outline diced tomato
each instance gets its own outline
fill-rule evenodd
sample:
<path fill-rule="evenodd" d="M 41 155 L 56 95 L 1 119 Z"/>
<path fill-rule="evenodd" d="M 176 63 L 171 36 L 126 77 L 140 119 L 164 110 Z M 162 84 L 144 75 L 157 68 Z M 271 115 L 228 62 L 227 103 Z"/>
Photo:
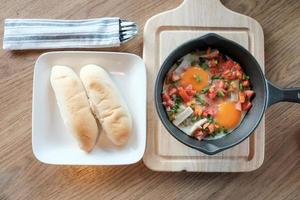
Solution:
<path fill-rule="evenodd" d="M 229 59 L 227 61 L 222 64 L 222 67 L 225 69 L 231 69 L 234 65 L 234 64 L 233 60 Z"/>
<path fill-rule="evenodd" d="M 198 129 L 194 131 L 193 136 L 199 140 L 201 140 L 206 137 L 207 134 L 202 131 Z"/>
<path fill-rule="evenodd" d="M 228 78 L 232 79 L 236 79 L 237 75 L 237 71 L 232 71 L 231 74 L 232 75 Z"/>
<path fill-rule="evenodd" d="M 244 87 L 248 87 L 250 84 L 248 80 L 244 80 L 242 83 L 242 84 Z"/>
<path fill-rule="evenodd" d="M 242 72 L 238 71 L 236 71 L 236 78 L 240 80 L 241 80 L 243 76 Z"/>
<path fill-rule="evenodd" d="M 224 89 L 225 84 L 223 80 L 220 80 L 218 86 L 220 88 Z"/>
<path fill-rule="evenodd" d="M 171 100 L 167 101 L 169 102 L 163 102 L 163 104 L 166 108 L 170 108 L 170 109 L 176 104 Z"/>
<path fill-rule="evenodd" d="M 240 103 L 244 103 L 245 101 L 245 93 L 243 92 L 239 92 L 239 101 Z"/>
<path fill-rule="evenodd" d="M 172 82 L 173 80 L 174 82 L 179 80 L 180 78 L 179 74 L 178 76 L 174 71 L 172 74 L 171 80 L 172 78 Z"/>
<path fill-rule="evenodd" d="M 175 87 L 170 87 L 168 90 L 168 95 L 171 96 L 177 93 L 177 88 Z"/>
<path fill-rule="evenodd" d="M 209 60 L 208 64 L 210 68 L 215 68 L 217 65 L 214 60 L 214 59 L 210 60 Z"/>
<path fill-rule="evenodd" d="M 221 73 L 220 72 L 218 68 L 216 67 L 211 67 L 210 69 L 210 73 L 214 75 Z"/>
<path fill-rule="evenodd" d="M 214 79 L 213 84 L 216 88 L 217 89 L 224 89 L 225 84 L 223 80 L 215 80 Z"/>
<path fill-rule="evenodd" d="M 186 92 L 189 96 L 194 97 L 195 93 L 196 95 L 196 90 L 193 90 L 192 86 L 190 83 L 185 89 Z"/>
<path fill-rule="evenodd" d="M 210 99 L 215 99 L 217 95 L 217 92 L 215 91 L 211 92 L 209 92 L 207 93 L 207 97 Z"/>
<path fill-rule="evenodd" d="M 186 86 L 185 89 L 186 90 L 192 90 L 193 89 L 191 84 L 190 84 Z"/>
<path fill-rule="evenodd" d="M 253 95 L 254 95 L 254 91 L 252 90 L 245 90 L 244 92 L 248 99 L 250 100 Z"/>
<path fill-rule="evenodd" d="M 214 124 L 210 124 L 208 127 L 209 131 L 209 133 L 213 133 L 215 129 L 215 125 Z"/>
<path fill-rule="evenodd" d="M 202 110 L 201 106 L 197 105 L 195 107 L 194 115 L 196 116 L 200 116 L 202 114 Z"/>
<path fill-rule="evenodd" d="M 219 51 L 218 50 L 214 50 L 214 51 L 207 55 L 207 56 L 209 59 L 216 58 L 219 56 Z"/>
<path fill-rule="evenodd" d="M 186 90 L 186 92 L 189 96 L 194 97 L 196 93 L 196 91 L 194 90 Z"/>
<path fill-rule="evenodd" d="M 208 94 L 207 92 L 207 97 L 212 100 L 215 99 L 216 95 L 217 97 L 217 90 L 215 85 L 212 85 L 209 89 Z"/>
<path fill-rule="evenodd" d="M 163 101 L 165 102 L 167 102 L 172 99 L 170 97 L 168 94 L 164 93 L 163 96 Z"/>
<path fill-rule="evenodd" d="M 212 106 L 208 106 L 210 107 L 206 107 L 203 111 L 202 115 L 203 117 L 207 117 L 208 115 L 215 116 L 217 112 L 217 111 L 216 107 Z"/>
<path fill-rule="evenodd" d="M 179 95 L 180 95 L 185 103 L 189 102 L 191 99 L 191 98 L 183 88 L 184 87 L 179 87 L 178 90 Z"/>
<path fill-rule="evenodd" d="M 242 106 L 240 102 L 237 102 L 235 105 L 236 110 L 242 111 Z"/>
<path fill-rule="evenodd" d="M 226 79 L 227 79 L 231 80 L 232 74 L 232 72 L 228 69 L 226 70 L 222 73 L 222 76 Z"/>
<path fill-rule="evenodd" d="M 238 63 L 235 63 L 233 67 L 235 69 L 239 71 L 242 71 L 242 69 Z"/>
<path fill-rule="evenodd" d="M 173 102 L 168 94 L 164 93 L 162 97 L 163 99 L 163 104 L 166 108 L 169 107 L 173 107 L 174 106 L 174 102 Z"/>
<path fill-rule="evenodd" d="M 211 108 L 211 109 L 208 110 L 208 114 L 212 116 L 215 116 L 217 112 L 216 109 Z"/>
<path fill-rule="evenodd" d="M 252 103 L 250 102 L 246 102 L 242 104 L 242 109 L 243 111 L 247 111 L 252 107 Z"/>

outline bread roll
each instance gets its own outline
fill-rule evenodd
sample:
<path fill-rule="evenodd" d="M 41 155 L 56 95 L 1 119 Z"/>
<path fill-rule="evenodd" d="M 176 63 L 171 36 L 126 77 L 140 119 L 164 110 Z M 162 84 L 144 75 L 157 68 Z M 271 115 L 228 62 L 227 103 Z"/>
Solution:
<path fill-rule="evenodd" d="M 107 136 L 115 145 L 124 145 L 127 141 L 131 132 L 132 128 L 132 123 L 131 116 L 127 107 L 120 93 L 114 83 L 111 79 L 109 75 L 105 70 L 100 67 L 96 65 L 87 65 L 82 68 L 80 72 L 80 77 L 87 92 L 93 112 L 94 112 Z"/>
<path fill-rule="evenodd" d="M 61 115 L 65 124 L 73 133 L 78 142 L 81 149 L 89 153 L 93 148 L 96 142 L 98 134 L 98 127 L 95 119 L 91 111 L 86 93 L 81 81 L 74 71 L 71 68 L 63 66 L 53 66 L 51 74 L 51 84 L 54 91 Z"/>

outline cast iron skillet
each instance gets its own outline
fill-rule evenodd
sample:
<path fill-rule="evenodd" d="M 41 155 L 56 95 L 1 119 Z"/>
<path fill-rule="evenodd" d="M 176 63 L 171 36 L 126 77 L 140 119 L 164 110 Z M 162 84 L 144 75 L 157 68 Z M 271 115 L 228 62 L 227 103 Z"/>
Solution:
<path fill-rule="evenodd" d="M 166 59 L 159 70 L 155 85 L 155 103 L 158 114 L 163 124 L 171 135 L 184 144 L 200 151 L 206 154 L 212 155 L 234 146 L 240 143 L 251 135 L 251 134 L 258 125 L 262 118 L 266 108 L 275 103 L 282 101 L 296 102 L 300 104 L 300 88 L 286 89 L 281 89 L 275 86 L 266 79 L 256 59 L 244 48 L 240 45 L 230 40 L 224 38 L 216 34 L 210 33 L 199 38 L 186 42 L 174 50 Z M 221 138 L 213 140 L 207 140 L 199 141 L 187 135 L 170 122 L 162 103 L 162 95 L 163 83 L 167 73 L 172 66 L 178 59 L 196 49 L 203 50 L 207 49 L 207 47 L 217 48 L 221 52 L 227 55 L 240 64 L 246 73 L 250 78 L 252 88 L 255 92 L 255 97 L 252 101 L 253 105 L 246 115 L 241 124 L 233 131 L 229 134 Z"/>

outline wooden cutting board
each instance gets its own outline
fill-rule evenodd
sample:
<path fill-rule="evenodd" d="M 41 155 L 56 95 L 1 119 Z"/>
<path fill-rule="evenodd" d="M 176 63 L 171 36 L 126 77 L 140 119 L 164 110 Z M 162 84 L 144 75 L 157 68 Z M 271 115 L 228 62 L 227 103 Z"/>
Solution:
<path fill-rule="evenodd" d="M 147 115 L 148 119 L 147 130 L 147 142 L 146 151 L 143 159 L 146 166 L 153 170 L 160 171 L 184 171 L 207 172 L 238 172 L 255 170 L 262 164 L 264 157 L 265 123 L 264 125 L 264 117 L 254 133 L 246 140 L 237 146 L 212 156 L 206 155 L 198 151 L 188 147 L 179 142 L 169 134 L 160 121 L 154 105 L 154 84 L 159 69 L 162 63 L 171 51 L 181 44 L 191 39 L 213 32 L 239 43 L 251 52 L 255 56 L 264 72 L 264 46 L 263 31 L 258 22 L 251 18 L 234 12 L 223 6 L 219 0 L 185 0 L 178 8 L 158 14 L 147 21 L 144 31 L 144 41 L 143 58 L 147 67 L 148 79 L 148 89 Z"/>

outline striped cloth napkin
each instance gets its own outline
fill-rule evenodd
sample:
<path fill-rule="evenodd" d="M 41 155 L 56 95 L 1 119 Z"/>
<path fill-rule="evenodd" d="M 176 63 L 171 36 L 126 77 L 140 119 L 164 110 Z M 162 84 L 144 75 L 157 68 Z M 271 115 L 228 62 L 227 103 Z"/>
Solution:
<path fill-rule="evenodd" d="M 112 17 L 108 18 L 101 18 L 82 20 L 59 20 L 37 19 L 5 19 L 3 45 L 3 49 L 17 50 L 20 49 L 39 49 L 62 48 L 97 48 L 119 46 L 122 41 L 120 35 L 121 25 L 120 27 L 121 20 L 116 17 Z M 134 37 L 135 33 L 130 37 Z"/>

